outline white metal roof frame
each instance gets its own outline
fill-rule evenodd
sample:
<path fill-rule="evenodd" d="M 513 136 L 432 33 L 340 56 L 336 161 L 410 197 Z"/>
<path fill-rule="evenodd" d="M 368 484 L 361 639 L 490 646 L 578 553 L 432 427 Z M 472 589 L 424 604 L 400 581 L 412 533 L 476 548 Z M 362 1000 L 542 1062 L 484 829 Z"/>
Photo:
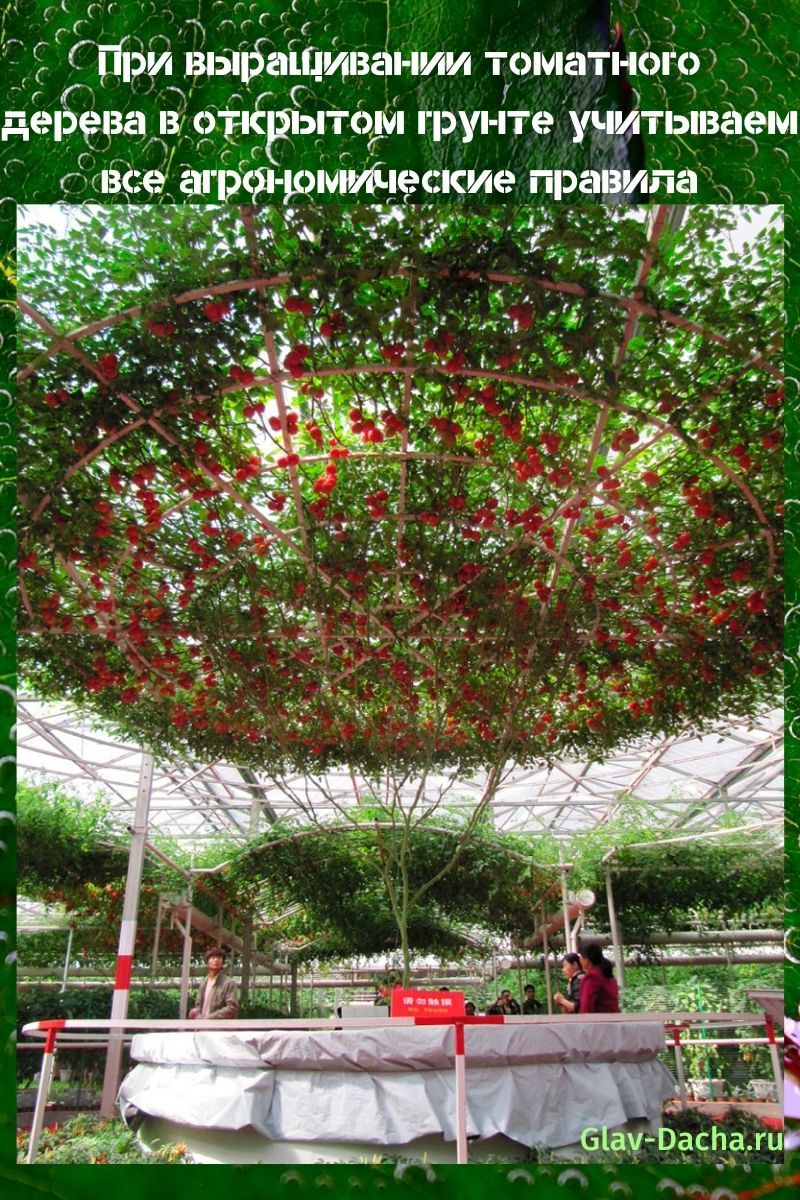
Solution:
<path fill-rule="evenodd" d="M 712 733 L 674 737 L 622 749 L 601 763 L 563 761 L 538 768 L 510 766 L 491 804 L 495 826 L 505 832 L 550 832 L 564 837 L 608 820 L 630 804 L 643 803 L 662 816 L 664 825 L 683 830 L 706 831 L 733 814 L 741 824 L 783 817 L 782 711 L 773 710 L 745 723 L 722 724 Z M 279 818 L 299 814 L 310 806 L 319 820 L 336 819 L 338 808 L 357 804 L 369 783 L 341 769 L 317 778 L 292 775 L 279 779 L 225 762 L 203 763 L 158 758 L 157 750 L 150 814 L 152 826 L 184 841 L 200 843 L 223 834 L 243 843 Z M 134 807 L 142 749 L 119 739 L 70 705 L 58 705 L 27 698 L 20 701 L 18 723 L 19 761 L 21 772 L 54 779 L 84 795 L 101 794 L 122 826 L 128 825 Z M 480 796 L 484 779 L 443 776 L 428 779 L 431 794 L 449 785 L 447 803 L 454 808 L 471 806 Z"/>

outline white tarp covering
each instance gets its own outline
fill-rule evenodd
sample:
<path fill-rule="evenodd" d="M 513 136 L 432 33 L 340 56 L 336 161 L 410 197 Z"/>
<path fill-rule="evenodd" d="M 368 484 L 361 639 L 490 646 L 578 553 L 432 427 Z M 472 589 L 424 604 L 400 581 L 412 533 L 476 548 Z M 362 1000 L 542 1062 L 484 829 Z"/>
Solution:
<path fill-rule="evenodd" d="M 129 1105 L 149 1116 L 203 1129 L 236 1130 L 250 1127 L 273 1142 L 332 1142 L 399 1147 L 425 1136 L 440 1135 L 447 1141 L 455 1139 L 455 1097 L 453 1029 L 446 1026 L 390 1026 L 372 1029 L 233 1031 L 140 1035 L 133 1039 L 132 1055 L 139 1063 L 123 1082 L 119 1099 L 124 1113 Z M 501 1134 L 522 1144 L 558 1147 L 575 1143 L 587 1126 L 619 1126 L 632 1119 L 659 1121 L 662 1101 L 674 1095 L 674 1080 L 656 1056 L 664 1047 L 663 1026 L 645 1022 L 597 1023 L 559 1018 L 553 1021 L 466 1027 L 468 1135 L 488 1138 Z"/>

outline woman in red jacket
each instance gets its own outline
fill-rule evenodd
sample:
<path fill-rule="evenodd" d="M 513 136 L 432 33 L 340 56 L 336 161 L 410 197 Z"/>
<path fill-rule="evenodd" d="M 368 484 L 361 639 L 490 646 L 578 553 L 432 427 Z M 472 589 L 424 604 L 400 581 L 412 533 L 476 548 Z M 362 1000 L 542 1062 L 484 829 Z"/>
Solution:
<path fill-rule="evenodd" d="M 593 1013 L 613 1013 L 620 1012 L 617 981 L 613 978 L 613 967 L 610 961 L 605 958 L 599 945 L 595 943 L 588 943 L 579 950 L 581 965 L 585 973 L 580 990 L 580 1014 Z"/>

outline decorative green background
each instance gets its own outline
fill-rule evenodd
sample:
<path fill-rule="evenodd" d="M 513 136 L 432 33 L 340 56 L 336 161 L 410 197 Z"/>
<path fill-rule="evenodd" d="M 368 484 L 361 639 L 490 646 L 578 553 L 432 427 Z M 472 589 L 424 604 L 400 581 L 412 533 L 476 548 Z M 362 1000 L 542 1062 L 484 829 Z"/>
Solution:
<path fill-rule="evenodd" d="M 129 49 L 166 48 L 165 37 L 184 48 L 234 49 L 266 39 L 265 48 L 471 49 L 478 61 L 484 50 L 603 49 L 609 19 L 602 0 L 432 0 L 422 5 L 415 0 L 259 0 L 146 0 L 136 5 L 120 0 L 12 0 L 0 10 L 0 77 L 6 109 L 102 108 L 199 110 L 205 108 L 354 108 L 550 109 L 618 106 L 625 101 L 617 81 L 551 80 L 537 87 L 515 78 L 509 88 L 480 67 L 472 78 L 326 80 L 321 85 L 260 78 L 241 88 L 228 80 L 141 79 L 129 88 L 116 80 L 97 81 L 91 42 L 129 40 Z M 775 109 L 782 115 L 800 100 L 799 0 L 637 0 L 613 6 L 612 21 L 622 21 L 628 49 L 694 50 L 704 62 L 701 73 L 688 80 L 675 75 L 634 79 L 644 109 Z M 412 1169 L 364 1168 L 226 1168 L 211 1168 L 178 1187 L 189 1194 L 230 1186 L 232 1169 L 241 1195 L 259 1194 L 266 1184 L 277 1193 L 362 1192 L 377 1186 L 396 1193 L 476 1196 L 498 1185 L 544 1196 L 636 1194 L 678 1194 L 691 1184 L 754 1193 L 770 1188 L 771 1170 L 621 1167 L 613 1178 L 603 1169 L 474 1167 L 456 1176 L 456 1168 Z M 10 140 L 0 151 L 0 262 L 8 265 L 14 236 L 14 202 L 100 202 L 88 180 L 106 164 L 166 168 L 172 180 L 182 164 L 221 166 L 270 166 L 256 142 L 191 139 L 184 133 L 164 147 L 152 139 L 111 147 L 98 137 L 63 142 Z M 800 156 L 791 137 L 651 138 L 645 143 L 646 164 L 696 170 L 701 180 L 696 202 L 787 205 L 787 323 L 795 335 L 800 284 L 797 250 Z M 596 140 L 576 148 L 566 135 L 547 141 L 530 137 L 483 139 L 480 144 L 404 142 L 368 146 L 365 138 L 281 145 L 276 165 L 360 165 L 370 160 L 406 166 L 508 166 L 524 177 L 528 166 L 636 165 L 642 148 Z M 0 421 L 2 506 L 0 510 L 0 686 L 13 670 L 9 533 L 13 444 L 10 416 L 11 315 L 8 278 L 1 274 L 0 310 Z M 22 1195 L 41 1190 L 65 1197 L 98 1195 L 109 1186 L 92 1168 L 5 1168 L 0 1177 Z M 787 775 L 788 924 L 800 919 L 800 855 L 797 834 L 798 742 L 790 736 Z M 798 550 L 793 529 L 788 547 L 788 710 L 791 736 L 796 712 Z M 797 501 L 797 339 L 793 335 L 787 363 L 788 482 L 790 514 Z M 14 1077 L 12 1045 L 0 1042 L 3 1160 L 12 1163 Z M 0 818 L 0 917 L 5 935 L 12 936 L 10 821 Z M 13 1025 L 13 966 L 6 940 L 0 943 L 3 1026 Z M 142 1189 L 134 1168 L 125 1168 L 113 1178 L 120 1197 Z M 797 973 L 787 979 L 787 1005 L 795 1013 L 800 996 Z M 8 808 L 8 765 L 4 765 L 4 794 L 0 809 Z M 9 693 L 0 690 L 0 701 L 8 710 Z M 0 745 L 0 763 L 10 748 Z"/>

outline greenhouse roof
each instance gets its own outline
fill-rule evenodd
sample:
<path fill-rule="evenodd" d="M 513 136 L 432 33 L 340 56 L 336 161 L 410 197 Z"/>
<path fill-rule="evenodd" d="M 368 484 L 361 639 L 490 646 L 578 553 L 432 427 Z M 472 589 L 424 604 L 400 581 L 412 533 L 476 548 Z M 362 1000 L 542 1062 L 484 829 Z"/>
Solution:
<path fill-rule="evenodd" d="M 665 824 L 681 830 L 705 830 L 735 818 L 736 824 L 783 819 L 782 711 L 775 709 L 748 723 L 723 725 L 702 737 L 675 737 L 631 747 L 596 763 L 563 760 L 539 769 L 512 765 L 490 804 L 496 828 L 520 833 L 548 829 L 565 836 L 611 818 L 627 804 L 640 802 L 661 813 Z M 176 837 L 199 842 L 222 832 L 243 840 L 280 817 L 299 815 L 310 801 L 318 819 L 335 818 L 340 806 L 354 805 L 367 782 L 344 771 L 331 771 L 322 779 L 289 775 L 279 780 L 223 762 L 210 763 L 166 758 L 156 764 L 150 812 L 153 824 Z M 19 713 L 19 761 L 22 772 L 53 777 L 88 794 L 103 794 L 121 824 L 130 822 L 134 808 L 142 750 L 113 736 L 70 706 L 23 699 Z M 453 806 L 474 804 L 484 790 L 484 777 L 459 777 L 448 789 L 445 802 Z M 428 778 L 430 790 L 447 788 L 449 780 L 445 776 Z"/>

